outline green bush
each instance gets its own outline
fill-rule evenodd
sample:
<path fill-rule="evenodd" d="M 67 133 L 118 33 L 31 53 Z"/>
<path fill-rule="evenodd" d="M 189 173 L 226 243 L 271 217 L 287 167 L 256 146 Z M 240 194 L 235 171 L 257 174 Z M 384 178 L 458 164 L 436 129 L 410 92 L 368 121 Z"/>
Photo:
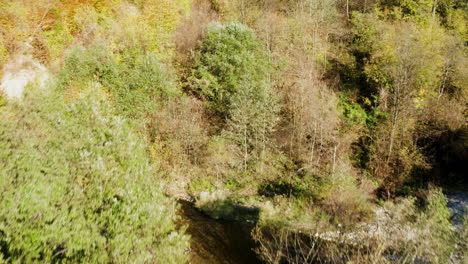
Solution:
<path fill-rule="evenodd" d="M 422 258 L 427 260 L 431 263 L 448 263 L 455 249 L 454 247 L 457 241 L 455 234 L 451 228 L 452 224 L 450 220 L 450 213 L 447 207 L 447 199 L 440 188 L 430 188 L 427 197 L 427 204 L 418 219 L 418 226 L 420 229 L 419 242 L 414 244 L 416 254 L 420 252 Z"/>
<path fill-rule="evenodd" d="M 278 99 L 275 95 L 270 79 L 272 72 L 272 66 L 269 55 L 264 49 L 262 43 L 251 29 L 239 23 L 220 24 L 216 23 L 210 25 L 207 35 L 200 44 L 200 47 L 195 57 L 195 65 L 192 71 L 191 83 L 201 96 L 207 99 L 214 111 L 226 120 L 225 132 L 227 136 L 243 147 L 244 154 L 250 151 L 252 147 L 256 148 L 263 147 L 277 120 L 278 110 Z"/>
<path fill-rule="evenodd" d="M 82 46 L 76 46 L 66 55 L 64 67 L 60 73 L 60 81 L 63 86 L 72 85 L 78 85 L 83 86 L 87 84 L 91 81 L 98 80 L 106 76 L 111 70 L 106 68 L 111 68 L 115 67 L 112 57 L 107 47 L 104 43 L 100 43 L 96 42 L 87 49 Z"/>
<path fill-rule="evenodd" d="M 368 119 L 370 119 L 367 112 L 358 104 L 357 103 L 353 103 L 346 95 L 341 95 L 340 98 L 340 102 L 339 106 L 340 106 L 343 113 L 344 119 L 348 124 L 357 124 L 364 125 L 367 123 Z"/>
<path fill-rule="evenodd" d="M 419 208 L 416 198 L 411 197 L 403 199 L 397 203 L 388 202 L 385 204 L 386 216 L 380 215 L 379 219 L 381 225 L 388 235 L 381 238 L 380 244 L 384 245 L 394 252 L 399 258 L 398 263 L 457 263 L 453 257 L 456 250 L 457 239 L 454 232 L 451 229 L 450 215 L 447 205 L 447 200 L 440 188 L 435 188 L 431 187 L 426 191 L 425 206 Z"/>
<path fill-rule="evenodd" d="M 210 101 L 213 109 L 223 116 L 228 116 L 232 102 L 233 96 L 241 90 L 248 90 L 250 86 L 256 86 L 257 90 L 264 90 L 269 88 L 268 77 L 271 72 L 271 65 L 268 54 L 263 49 L 262 43 L 251 29 L 240 23 L 234 23 L 224 24 L 214 23 L 209 26 L 207 34 L 200 44 L 199 49 L 195 57 L 195 66 L 192 72 L 192 83 L 194 88 L 204 97 Z"/>
<path fill-rule="evenodd" d="M 44 36 L 48 51 L 50 55 L 52 60 L 60 58 L 67 47 L 69 45 L 72 43 L 74 38 L 71 32 L 69 23 L 66 21 L 56 21 L 50 30 L 43 32 L 43 36 Z"/>
<path fill-rule="evenodd" d="M 48 95 L 37 93 L 27 95 L 22 102 L 8 104 L 0 114 L 2 121 L 0 125 L 0 260 L 15 263 L 184 263 L 187 256 L 182 252 L 188 247 L 187 238 L 177 230 L 175 224 L 175 203 L 162 194 L 163 190 L 154 170 L 147 157 L 147 150 L 126 120 L 114 115 L 114 111 L 103 99 L 88 95 L 67 105 L 62 97 L 50 91 Z M 91 91 L 95 96 L 99 91 Z"/>
<path fill-rule="evenodd" d="M 170 73 L 168 73 L 155 55 L 151 53 L 147 54 L 140 50 L 136 49 L 127 52 L 115 53 L 103 42 L 96 42 L 87 48 L 79 46 L 74 48 L 66 58 L 65 65 L 60 77 L 63 87 L 69 87 L 75 85 L 82 86 L 86 86 L 91 82 L 96 82 L 102 85 L 110 92 L 118 110 L 127 116 L 134 118 L 144 117 L 149 113 L 153 112 L 157 106 L 157 99 L 159 99 L 177 94 L 177 90 L 174 84 L 170 80 Z"/>

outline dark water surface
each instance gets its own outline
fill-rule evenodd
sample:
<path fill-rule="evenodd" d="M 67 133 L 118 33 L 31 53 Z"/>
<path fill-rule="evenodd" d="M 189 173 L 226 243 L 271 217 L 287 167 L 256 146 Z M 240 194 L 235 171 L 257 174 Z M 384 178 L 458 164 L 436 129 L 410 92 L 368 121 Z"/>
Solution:
<path fill-rule="evenodd" d="M 188 225 L 187 233 L 191 236 L 190 245 L 191 243 L 190 259 L 190 263 L 197 264 L 258 264 L 262 263 L 256 256 L 253 250 L 255 243 L 251 238 L 250 233 L 254 225 L 239 222 L 222 220 L 216 220 L 211 218 L 195 208 L 191 203 L 184 201 L 180 201 L 181 207 L 180 213 L 181 217 L 181 221 L 183 225 Z"/>
<path fill-rule="evenodd" d="M 216 220 L 208 216 L 194 207 L 191 203 L 184 201 L 179 201 L 181 207 L 179 213 L 181 217 L 181 224 L 189 226 L 186 232 L 191 236 L 190 245 L 191 245 L 190 256 L 190 263 L 195 264 L 263 264 L 256 256 L 253 249 L 257 246 L 251 237 L 250 233 L 254 225 L 243 222 L 222 220 Z M 468 213 L 468 191 L 446 191 L 448 202 L 448 207 L 451 213 L 453 226 L 456 230 L 461 230 L 463 216 Z"/>

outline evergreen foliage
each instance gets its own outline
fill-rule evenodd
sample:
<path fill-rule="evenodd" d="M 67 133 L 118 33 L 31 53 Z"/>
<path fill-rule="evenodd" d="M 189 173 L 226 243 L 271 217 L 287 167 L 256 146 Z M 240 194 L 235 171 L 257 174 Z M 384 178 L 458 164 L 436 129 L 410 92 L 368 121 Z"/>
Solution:
<path fill-rule="evenodd" d="M 143 118 L 157 109 L 157 103 L 158 99 L 168 98 L 177 94 L 178 92 L 170 78 L 170 73 L 166 71 L 155 54 L 146 54 L 139 50 L 131 50 L 120 53 L 114 53 L 108 47 L 105 42 L 96 42 L 87 48 L 78 46 L 73 49 L 67 57 L 60 78 L 62 85 L 67 88 L 78 86 L 79 87 L 85 87 L 91 83 L 98 83 L 105 87 L 112 95 L 115 101 L 118 110 L 127 116 L 135 118 Z"/>
<path fill-rule="evenodd" d="M 220 24 L 216 23 L 209 26 L 207 34 L 200 44 L 200 47 L 195 57 L 195 66 L 192 72 L 191 83 L 200 95 L 207 99 L 214 111 L 226 120 L 226 134 L 243 147 L 245 155 L 252 148 L 264 147 L 268 137 L 275 127 L 279 108 L 278 103 L 278 98 L 275 94 L 270 79 L 272 72 L 272 66 L 269 55 L 264 49 L 262 43 L 251 29 L 239 23 Z"/>
<path fill-rule="evenodd" d="M 68 105 L 60 95 L 38 92 L 27 95 L 23 102 L 10 104 L 1 110 L 0 139 L 0 258 L 13 263 L 146 263 L 150 262 L 167 263 L 182 263 L 185 259 L 183 251 L 187 246 L 187 240 L 175 227 L 174 202 L 163 195 L 163 187 L 147 157 L 146 148 L 126 120 L 115 115 L 113 108 L 97 95 L 99 91 L 92 91 L 88 95 Z"/>
<path fill-rule="evenodd" d="M 201 42 L 195 60 L 195 67 L 193 71 L 193 86 L 203 96 L 212 103 L 213 108 L 222 116 L 228 117 L 231 104 L 231 97 L 236 94 L 238 90 L 249 89 L 248 85 L 254 86 L 257 90 L 264 90 L 269 88 L 268 78 L 271 71 L 271 66 L 268 55 L 263 49 L 262 43 L 251 29 L 239 23 L 220 24 L 214 23 L 209 26 L 207 34 Z"/>

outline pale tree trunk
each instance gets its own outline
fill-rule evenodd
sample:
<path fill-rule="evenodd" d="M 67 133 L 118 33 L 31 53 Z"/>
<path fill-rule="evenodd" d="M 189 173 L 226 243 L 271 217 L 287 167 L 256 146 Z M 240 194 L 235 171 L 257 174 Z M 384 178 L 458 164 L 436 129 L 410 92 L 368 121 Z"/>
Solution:
<path fill-rule="evenodd" d="M 444 70 L 444 73 L 442 81 L 440 85 L 439 90 L 438 101 L 441 98 L 444 92 L 445 88 L 446 81 L 448 76 L 449 70 L 449 66 L 446 66 Z"/>
<path fill-rule="evenodd" d="M 392 120 L 392 125 L 391 130 L 389 147 L 387 157 L 386 165 L 388 165 L 390 161 L 393 150 L 394 140 L 397 126 L 398 110 L 396 109 L 394 113 L 394 116 Z"/>
<path fill-rule="evenodd" d="M 398 123 L 398 121 L 400 110 L 401 98 L 403 95 L 401 94 L 405 91 L 401 91 L 406 88 L 408 77 L 408 73 L 405 69 L 403 76 L 400 79 L 399 83 L 396 84 L 395 89 L 394 110 L 393 109 L 392 124 L 390 138 L 390 142 L 388 152 L 386 164 L 387 165 L 389 164 L 392 154 L 393 150 L 396 131 Z"/>
<path fill-rule="evenodd" d="M 313 137 L 311 153 L 310 158 L 310 163 L 312 164 L 314 159 L 314 155 L 316 139 L 317 124 L 314 121 L 314 128 Z"/>
<path fill-rule="evenodd" d="M 432 30 L 432 27 L 435 21 L 435 18 L 437 6 L 437 0 L 434 0 L 433 3 L 432 10 L 432 14 L 431 23 L 430 26 Z"/>
<path fill-rule="evenodd" d="M 332 173 L 336 172 L 335 171 L 336 165 L 336 157 L 337 145 L 334 146 L 333 158 Z"/>
<path fill-rule="evenodd" d="M 247 162 L 248 154 L 247 137 L 247 126 L 245 123 L 244 130 L 244 171 L 247 170 Z"/>
<path fill-rule="evenodd" d="M 316 165 L 319 165 L 321 160 L 321 156 L 322 156 L 321 154 L 323 150 L 323 126 L 320 124 L 319 123 L 320 129 L 320 133 L 319 148 L 317 152 L 317 156 Z"/>
<path fill-rule="evenodd" d="M 349 0 L 346 0 L 346 10 L 347 18 L 349 19 L 350 18 L 349 13 Z"/>
<path fill-rule="evenodd" d="M 242 23 L 245 23 L 245 0 L 241 0 L 241 19 Z"/>

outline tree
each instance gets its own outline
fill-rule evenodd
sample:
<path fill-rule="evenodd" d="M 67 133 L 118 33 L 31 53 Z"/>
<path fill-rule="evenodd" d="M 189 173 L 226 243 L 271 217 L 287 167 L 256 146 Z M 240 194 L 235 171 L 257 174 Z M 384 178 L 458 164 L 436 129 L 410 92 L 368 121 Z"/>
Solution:
<path fill-rule="evenodd" d="M 384 186 L 388 195 L 399 186 L 407 181 L 411 181 L 416 169 L 428 169 L 427 159 L 422 152 L 422 146 L 418 145 L 418 133 L 416 133 L 420 116 L 424 114 L 427 105 L 446 89 L 449 78 L 450 69 L 455 69 L 454 62 L 446 52 L 446 47 L 452 45 L 449 37 L 440 26 L 433 24 L 417 23 L 405 20 L 387 21 L 380 20 L 374 15 L 355 14 L 353 21 L 355 28 L 354 50 L 364 55 L 362 60 L 364 76 L 367 80 L 366 86 L 374 87 L 373 94 L 377 99 L 377 111 L 385 113 L 386 117 L 370 132 L 372 139 L 370 166 L 373 174 L 385 180 Z"/>
<path fill-rule="evenodd" d="M 51 91 L 26 95 L 23 102 L 9 104 L 0 114 L 2 121 L 0 125 L 0 263 L 4 260 L 14 263 L 183 263 L 186 259 L 184 251 L 188 246 L 187 238 L 175 228 L 175 202 L 164 196 L 161 182 L 147 156 L 145 145 L 126 120 L 115 115 L 112 107 L 103 100 L 98 90 L 71 104 L 65 104 L 63 97 Z"/>
<path fill-rule="evenodd" d="M 253 149 L 262 152 L 267 148 L 266 143 L 269 141 L 268 136 L 272 133 L 277 121 L 278 108 L 277 103 L 271 94 L 263 94 L 261 90 L 256 92 L 257 87 L 247 86 L 233 96 L 231 103 L 230 117 L 227 122 L 225 133 L 228 137 L 232 139 L 240 145 L 244 156 L 244 164 L 248 159 L 248 153 Z"/>
<path fill-rule="evenodd" d="M 190 80 L 193 88 L 208 101 L 213 111 L 219 115 L 225 122 L 224 130 L 226 135 L 240 145 L 243 150 L 245 162 L 250 151 L 264 149 L 268 140 L 268 136 L 273 130 L 277 121 L 277 114 L 279 109 L 270 78 L 272 70 L 269 54 L 265 51 L 262 43 L 251 29 L 239 23 L 233 23 L 223 24 L 215 23 L 210 25 L 206 37 L 201 41 L 199 49 L 195 56 L 195 63 Z"/>

